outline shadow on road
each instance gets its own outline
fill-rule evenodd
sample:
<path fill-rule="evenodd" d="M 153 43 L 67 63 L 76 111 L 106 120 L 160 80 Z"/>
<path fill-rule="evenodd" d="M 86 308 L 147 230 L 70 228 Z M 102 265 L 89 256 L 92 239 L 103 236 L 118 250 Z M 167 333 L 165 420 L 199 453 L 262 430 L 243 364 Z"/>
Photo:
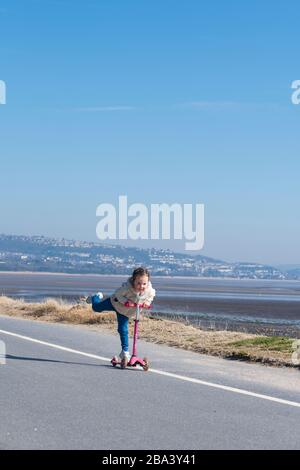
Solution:
<path fill-rule="evenodd" d="M 66 361 L 62 361 L 50 359 L 44 359 L 32 357 L 23 357 L 11 355 L 7 354 L 9 355 L 6 355 L 6 359 L 18 360 L 23 361 L 29 361 L 44 362 L 57 363 L 75 365 L 85 366 L 100 367 L 109 367 L 111 368 L 112 366 L 104 364 L 97 364 L 87 363 L 79 362 L 81 363 L 76 362 Z"/>

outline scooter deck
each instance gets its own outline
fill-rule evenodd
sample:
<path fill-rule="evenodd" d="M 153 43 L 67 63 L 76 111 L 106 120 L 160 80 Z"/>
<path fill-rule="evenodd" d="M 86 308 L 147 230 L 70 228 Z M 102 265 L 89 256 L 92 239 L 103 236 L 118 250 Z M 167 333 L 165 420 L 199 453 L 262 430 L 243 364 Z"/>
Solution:
<path fill-rule="evenodd" d="M 135 356 L 132 356 L 128 362 L 127 367 L 134 367 L 138 366 L 142 367 L 144 371 L 147 371 L 149 368 L 149 362 L 147 358 L 144 358 L 142 359 Z M 111 363 L 115 368 L 118 364 L 119 365 L 121 366 L 121 362 L 119 358 L 115 356 L 114 356 L 111 361 Z"/>

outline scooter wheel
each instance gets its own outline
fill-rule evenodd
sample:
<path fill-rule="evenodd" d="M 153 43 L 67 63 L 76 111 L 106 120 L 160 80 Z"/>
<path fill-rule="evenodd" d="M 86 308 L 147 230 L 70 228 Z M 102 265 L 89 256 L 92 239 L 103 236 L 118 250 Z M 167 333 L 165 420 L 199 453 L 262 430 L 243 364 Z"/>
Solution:
<path fill-rule="evenodd" d="M 111 361 L 111 365 L 112 363 L 113 367 L 116 367 L 118 363 L 119 362 L 117 357 L 115 356 L 114 356 Z"/>
<path fill-rule="evenodd" d="M 143 370 L 146 371 L 150 370 L 149 369 L 150 364 L 149 363 L 148 358 L 145 357 L 143 360 L 144 362 Z"/>
<path fill-rule="evenodd" d="M 129 361 L 128 360 L 125 356 L 121 361 L 121 369 L 126 369 L 127 366 Z"/>

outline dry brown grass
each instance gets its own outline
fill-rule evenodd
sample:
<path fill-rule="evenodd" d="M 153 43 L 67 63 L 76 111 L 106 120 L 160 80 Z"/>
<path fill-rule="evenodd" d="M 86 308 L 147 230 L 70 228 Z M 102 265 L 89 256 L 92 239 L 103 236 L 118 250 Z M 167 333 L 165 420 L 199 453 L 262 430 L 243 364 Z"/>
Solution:
<path fill-rule="evenodd" d="M 115 315 L 109 312 L 95 315 L 90 306 L 86 304 L 75 304 L 73 305 L 59 300 L 49 299 L 42 303 L 28 303 L 21 300 L 15 300 L 5 296 L 0 296 L 0 314 L 10 315 L 8 316 L 26 317 L 32 319 L 36 319 L 53 322 L 60 322 L 80 324 L 90 324 L 113 323 L 115 320 Z"/>
<path fill-rule="evenodd" d="M 167 345 L 200 353 L 214 355 L 221 357 L 267 363 L 275 365 L 293 366 L 291 359 L 292 352 L 291 345 L 292 341 L 288 342 L 281 350 L 272 349 L 270 342 L 262 341 L 265 337 L 237 332 L 221 331 L 204 331 L 198 328 L 173 321 L 152 317 L 143 317 L 139 331 L 139 338 L 155 343 Z M 101 330 L 116 332 L 116 318 L 114 313 L 110 312 L 95 314 L 88 304 L 70 304 L 60 301 L 51 299 L 41 303 L 26 303 L 21 300 L 16 300 L 3 296 L 0 299 L 0 314 L 52 322 L 58 322 L 91 325 L 95 325 Z M 130 322 L 131 336 L 133 332 L 133 321 Z"/>

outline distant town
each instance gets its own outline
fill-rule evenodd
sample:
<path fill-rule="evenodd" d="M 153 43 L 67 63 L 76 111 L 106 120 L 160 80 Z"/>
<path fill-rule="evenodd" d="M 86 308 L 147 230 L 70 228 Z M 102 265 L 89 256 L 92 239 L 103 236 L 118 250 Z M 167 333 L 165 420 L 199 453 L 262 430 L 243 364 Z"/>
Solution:
<path fill-rule="evenodd" d="M 95 274 L 130 274 L 134 267 L 141 265 L 147 266 L 153 275 L 170 276 L 185 276 L 258 279 L 300 279 L 300 269 L 283 270 L 271 266 L 247 262 L 239 262 L 231 263 L 199 255 L 193 256 L 161 249 L 145 249 L 63 239 L 57 239 L 40 236 L 17 236 L 0 234 L 0 271 L 20 271 Z"/>

